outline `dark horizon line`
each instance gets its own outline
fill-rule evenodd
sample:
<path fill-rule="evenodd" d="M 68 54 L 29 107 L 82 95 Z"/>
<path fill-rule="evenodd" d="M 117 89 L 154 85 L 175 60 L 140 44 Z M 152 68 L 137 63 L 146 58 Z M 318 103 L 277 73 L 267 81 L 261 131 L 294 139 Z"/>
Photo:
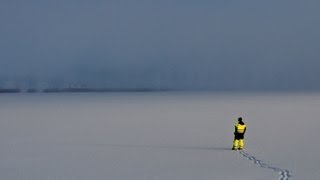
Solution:
<path fill-rule="evenodd" d="M 29 88 L 24 91 L 23 89 L 19 88 L 0 88 L 0 93 L 87 93 L 102 92 L 100 93 L 107 92 L 179 92 L 220 92 L 218 93 L 223 92 L 230 93 L 237 92 L 241 93 L 241 92 L 245 93 L 256 92 L 280 92 L 278 93 L 285 92 L 298 92 L 296 93 L 302 92 L 315 93 L 320 92 L 320 89 L 280 89 L 282 88 L 274 89 L 248 89 L 226 88 L 220 88 L 222 89 L 215 88 L 209 89 L 211 88 L 197 89 L 198 88 L 193 89 L 163 88 L 47 88 L 41 89 L 33 88 Z"/>

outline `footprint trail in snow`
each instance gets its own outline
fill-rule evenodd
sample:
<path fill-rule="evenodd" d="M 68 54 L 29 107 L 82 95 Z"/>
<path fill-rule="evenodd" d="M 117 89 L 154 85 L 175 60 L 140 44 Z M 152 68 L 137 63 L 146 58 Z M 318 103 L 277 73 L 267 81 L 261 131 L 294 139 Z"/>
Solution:
<path fill-rule="evenodd" d="M 265 163 L 261 160 L 257 159 L 256 157 L 252 155 L 247 152 L 240 150 L 242 151 L 238 151 L 241 155 L 251 161 L 255 164 L 263 168 L 269 169 L 279 173 L 280 177 L 279 176 L 279 180 L 290 180 L 292 176 L 291 172 L 288 170 L 272 166 L 269 165 Z"/>

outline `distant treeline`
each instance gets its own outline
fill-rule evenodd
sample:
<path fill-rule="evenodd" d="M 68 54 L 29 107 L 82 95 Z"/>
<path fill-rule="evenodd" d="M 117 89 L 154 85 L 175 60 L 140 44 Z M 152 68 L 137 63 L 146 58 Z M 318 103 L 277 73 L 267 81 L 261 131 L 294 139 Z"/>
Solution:
<path fill-rule="evenodd" d="M 159 91 L 169 91 L 166 89 L 160 89 L 142 88 L 60 88 L 62 89 L 56 88 L 53 88 L 49 89 L 45 89 L 41 92 L 47 93 L 58 92 L 142 92 Z"/>
<path fill-rule="evenodd" d="M 0 88 L 0 93 L 20 93 L 21 91 L 21 90 L 16 88 L 10 89 L 5 88 L 5 89 Z"/>
<path fill-rule="evenodd" d="M 39 92 L 48 93 L 53 93 L 72 92 L 144 92 L 163 91 L 171 91 L 168 89 L 160 89 L 142 88 L 47 88 L 40 91 L 37 89 L 31 88 L 33 89 L 27 89 L 26 92 L 29 93 L 35 93 Z M 0 93 L 18 93 L 22 92 L 22 90 L 17 88 L 7 89 L 9 88 L 0 88 Z"/>

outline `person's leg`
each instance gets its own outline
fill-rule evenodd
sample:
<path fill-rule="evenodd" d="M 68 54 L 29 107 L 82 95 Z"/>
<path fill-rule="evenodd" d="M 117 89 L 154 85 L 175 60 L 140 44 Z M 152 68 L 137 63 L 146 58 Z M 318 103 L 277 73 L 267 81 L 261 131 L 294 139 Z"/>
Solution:
<path fill-rule="evenodd" d="M 240 139 L 239 142 L 239 148 L 241 151 L 244 147 L 244 139 Z"/>
<path fill-rule="evenodd" d="M 237 139 L 235 138 L 233 142 L 233 146 L 232 150 L 237 150 L 239 147 L 239 139 Z"/>
<path fill-rule="evenodd" d="M 239 133 L 235 133 L 233 144 L 233 146 L 232 150 L 237 150 L 239 147 L 239 139 L 240 141 Z"/>
<path fill-rule="evenodd" d="M 244 147 L 244 134 L 239 134 L 239 150 L 242 150 Z"/>

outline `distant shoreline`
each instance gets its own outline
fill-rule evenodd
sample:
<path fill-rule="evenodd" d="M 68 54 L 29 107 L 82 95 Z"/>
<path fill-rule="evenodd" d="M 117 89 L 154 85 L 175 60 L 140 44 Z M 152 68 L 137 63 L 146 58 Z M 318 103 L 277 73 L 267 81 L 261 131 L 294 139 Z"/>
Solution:
<path fill-rule="evenodd" d="M 2 88 L 4 89 L 0 89 L 0 93 L 24 93 L 22 92 L 29 93 L 64 93 L 68 92 L 72 93 L 91 92 L 155 92 L 168 91 L 172 91 L 174 90 L 168 89 L 161 89 L 141 88 L 47 88 L 42 90 L 34 89 L 28 89 L 25 91 L 20 90 L 22 89 L 14 88 Z"/>
<path fill-rule="evenodd" d="M 62 88 L 60 89 L 54 88 L 50 89 L 45 89 L 41 92 L 45 93 L 49 93 L 64 92 L 148 92 L 165 91 L 172 91 L 168 89 L 159 89 L 141 88 Z"/>
<path fill-rule="evenodd" d="M 0 94 L 4 94 L 25 93 L 30 93 L 28 94 L 35 93 L 91 93 L 124 92 L 175 92 L 179 91 L 188 92 L 207 92 L 228 93 L 282 93 L 319 93 L 320 91 L 320 90 L 290 90 L 292 91 L 284 90 L 232 90 L 228 89 L 224 90 L 220 89 L 209 89 L 205 90 L 197 89 L 190 90 L 186 89 L 176 89 L 154 88 L 156 89 L 150 88 L 49 88 L 41 89 L 31 88 L 27 89 L 13 88 L 0 88 Z"/>
<path fill-rule="evenodd" d="M 12 88 L 13 89 L 7 88 L 5 89 L 0 89 L 0 93 L 19 93 L 22 91 L 20 89 Z"/>

